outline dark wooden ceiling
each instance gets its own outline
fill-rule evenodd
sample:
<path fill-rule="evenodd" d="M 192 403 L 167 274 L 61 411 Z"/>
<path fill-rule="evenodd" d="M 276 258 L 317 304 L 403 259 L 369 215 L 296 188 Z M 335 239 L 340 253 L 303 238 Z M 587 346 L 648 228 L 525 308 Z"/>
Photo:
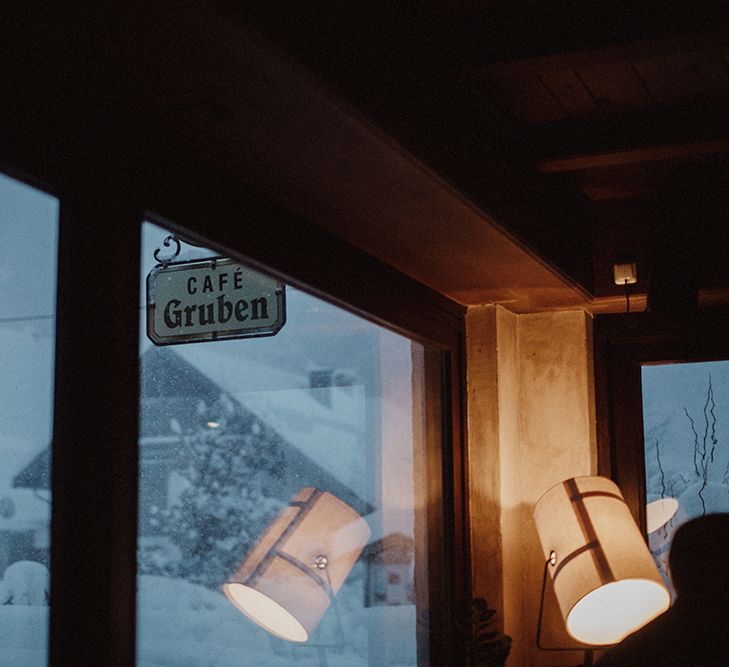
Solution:
<path fill-rule="evenodd" d="M 206 0 L 115 3 L 89 0 L 86 4 L 37 7 L 26 3 L 5 3 L 0 12 L 0 161 L 54 183 L 75 172 L 125 170 L 148 188 L 168 192 L 182 171 L 243 184 L 461 304 L 497 302 L 520 312 L 549 308 L 621 309 L 621 288 L 611 281 L 614 261 L 637 261 L 639 274 L 636 296 L 650 293 L 656 308 L 724 301 L 729 293 L 729 21 L 724 0 L 698 2 L 483 0 L 479 2 L 352 0 Z"/>
<path fill-rule="evenodd" d="M 729 286 L 729 15 L 721 2 L 675 3 L 508 0 L 458 3 L 354 2 L 225 4 L 226 9 L 292 55 L 469 198 L 502 227 L 597 298 L 621 294 L 611 277 L 614 261 L 636 260 L 639 268 L 638 292 L 652 291 L 656 309 L 666 300 L 694 303 L 699 289 L 704 300 Z"/>

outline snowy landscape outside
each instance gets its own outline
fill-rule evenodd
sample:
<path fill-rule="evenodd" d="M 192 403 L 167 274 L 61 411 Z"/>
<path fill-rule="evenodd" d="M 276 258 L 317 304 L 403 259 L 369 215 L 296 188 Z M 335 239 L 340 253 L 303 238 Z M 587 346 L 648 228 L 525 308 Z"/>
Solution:
<path fill-rule="evenodd" d="M 270 665 L 395 666 L 415 665 L 428 647 L 416 645 L 426 616 L 415 611 L 427 608 L 427 575 L 415 556 L 424 553 L 425 526 L 424 473 L 418 422 L 424 411 L 415 405 L 421 374 L 422 346 L 287 285 L 285 327 L 274 336 L 156 347 L 146 335 L 144 316 L 140 324 L 141 391 L 140 404 L 140 490 L 138 560 L 138 664 L 145 667 Z M 307 642 L 291 642 L 276 637 L 246 618 L 221 592 L 271 522 L 301 489 L 315 486 L 348 504 L 367 524 L 371 537 Z M 143 225 L 140 306 L 144 314 L 146 277 L 158 264 L 153 255 L 170 232 L 150 223 Z M 183 243 L 176 261 L 208 258 L 218 253 Z"/>
<path fill-rule="evenodd" d="M 670 584 L 667 563 L 671 540 L 676 529 L 688 519 L 716 512 L 729 512 L 729 361 L 643 366 L 642 372 L 645 459 L 646 467 L 646 501 L 649 505 L 661 500 L 673 499 L 678 502 L 669 508 L 676 511 L 666 523 L 659 522 L 649 534 L 649 544 L 664 579 Z"/>
<path fill-rule="evenodd" d="M 50 451 L 52 428 L 58 217 L 58 202 L 54 197 L 0 174 L 0 283 L 4 292 L 0 308 L 0 367 L 2 371 L 2 398 L 0 406 L 0 576 L 0 664 L 4 667 L 40 667 L 47 664 L 49 583 L 50 489 Z"/>

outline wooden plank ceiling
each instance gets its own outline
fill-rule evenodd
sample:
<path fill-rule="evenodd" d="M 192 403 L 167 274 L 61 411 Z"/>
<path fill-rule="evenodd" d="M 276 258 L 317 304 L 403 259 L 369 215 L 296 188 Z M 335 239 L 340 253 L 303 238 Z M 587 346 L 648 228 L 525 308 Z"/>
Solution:
<path fill-rule="evenodd" d="M 638 296 L 653 291 L 655 308 L 663 307 L 661 298 L 676 292 L 683 303 L 714 299 L 729 287 L 729 197 L 729 123 L 729 17 L 720 2 L 687 3 L 661 12 L 645 3 L 624 3 L 618 8 L 595 2 L 564 2 L 555 7 L 524 0 L 508 2 L 390 6 L 356 2 L 344 13 L 326 2 L 303 17 L 289 6 L 285 20 L 274 11 L 239 10 L 239 17 L 286 50 L 494 219 L 509 234 L 588 293 L 593 310 L 621 308 L 622 288 L 612 283 L 612 263 L 628 259 L 639 262 Z M 474 289 L 468 300 L 486 296 Z"/>
<path fill-rule="evenodd" d="M 3 54 L 0 142 L 3 155 L 35 153 L 62 171 L 68 154 L 97 165 L 118 155 L 164 173 L 185 164 L 243 182 L 443 294 L 464 304 L 497 302 L 518 311 L 578 307 L 599 311 L 623 308 L 622 287 L 612 284 L 612 263 L 631 259 L 638 263 L 637 300 L 644 304 L 649 293 L 656 309 L 724 300 L 729 290 L 729 24 L 724 0 L 683 3 L 658 12 L 652 2 L 625 0 L 620 6 L 595 0 L 544 3 L 537 0 L 487 0 L 470 3 L 368 0 L 297 2 L 286 0 L 209 0 L 205 2 L 134 3 L 134 10 L 104 2 L 41 22 L 19 3 L 8 8 Z"/>
<path fill-rule="evenodd" d="M 590 203 L 595 295 L 600 296 L 617 292 L 611 277 L 610 266 L 620 258 L 636 260 L 641 268 L 640 292 L 648 291 L 650 281 L 665 292 L 679 282 L 679 291 L 703 289 L 707 300 L 728 286 L 726 225 L 729 136 L 724 122 L 729 94 L 729 33 L 723 31 L 642 42 L 609 48 L 492 64 L 473 73 L 487 82 L 490 90 L 525 128 L 534 149 L 531 158 L 534 169 L 548 178 L 559 179 L 579 189 Z"/>

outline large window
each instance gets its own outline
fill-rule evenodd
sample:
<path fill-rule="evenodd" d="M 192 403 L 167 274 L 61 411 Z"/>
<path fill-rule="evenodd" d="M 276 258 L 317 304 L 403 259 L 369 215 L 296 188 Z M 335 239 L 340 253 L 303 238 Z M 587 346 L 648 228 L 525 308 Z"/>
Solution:
<path fill-rule="evenodd" d="M 73 656 L 101 665 L 439 665 L 463 647 L 455 630 L 456 604 L 469 598 L 461 433 L 459 360 L 463 331 L 463 310 L 381 263 L 280 211 L 267 218 L 268 204 L 236 188 L 212 203 L 213 214 L 186 201 L 168 212 L 195 231 L 164 244 L 171 232 L 154 223 L 141 224 L 137 198 L 115 187 L 64 188 L 61 200 L 12 179 L 0 176 L 0 367 L 3 373 L 0 442 L 0 665 L 63 664 Z M 284 229 L 273 248 L 250 231 L 280 223 Z M 266 273 L 265 265 L 291 277 L 284 285 Z M 216 245 L 248 250 L 250 262 Z M 203 236 L 217 239 L 207 247 L 190 243 Z M 246 227 L 230 223 L 248 211 Z M 148 285 L 155 309 L 147 309 Z"/>
<path fill-rule="evenodd" d="M 642 366 L 642 379 L 646 481 L 647 525 L 650 545 L 657 563 L 668 582 L 667 561 L 673 532 L 688 519 L 716 512 L 729 512 L 729 361 L 709 362 Z"/>
<path fill-rule="evenodd" d="M 673 535 L 678 527 L 688 519 L 711 513 L 729 511 L 729 436 L 727 420 L 729 401 L 729 361 L 721 361 L 729 356 L 729 309 L 698 310 L 689 317 L 650 313 L 597 317 L 596 336 L 596 384 L 600 473 L 613 477 L 620 487 L 636 519 L 643 528 L 659 569 L 670 584 L 667 562 Z"/>
<path fill-rule="evenodd" d="M 34 666 L 47 664 L 49 585 L 50 509 L 50 452 L 52 428 L 58 216 L 58 203 L 55 198 L 10 178 L 0 175 L 0 324 L 0 490 L 0 664 Z"/>
<path fill-rule="evenodd" d="M 428 661 L 427 614 L 428 609 L 426 415 L 440 413 L 426 388 L 425 347 L 291 286 L 278 284 L 211 250 L 169 237 L 169 231 L 147 222 L 143 226 L 141 275 L 140 384 L 137 658 L 139 665 L 414 665 Z M 244 293 L 248 284 L 258 285 L 259 296 Z M 250 337 L 234 338 L 247 328 Z"/>

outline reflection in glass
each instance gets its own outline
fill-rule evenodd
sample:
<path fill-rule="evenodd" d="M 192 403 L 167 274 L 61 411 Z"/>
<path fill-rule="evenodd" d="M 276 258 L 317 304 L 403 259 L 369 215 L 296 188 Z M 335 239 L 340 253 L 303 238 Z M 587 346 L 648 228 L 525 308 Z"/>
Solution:
<path fill-rule="evenodd" d="M 0 283 L 3 289 L 0 304 L 0 479 L 0 608 L 0 665 L 47 665 L 50 522 L 50 449 L 52 428 L 58 204 L 55 198 L 0 174 Z"/>
<path fill-rule="evenodd" d="M 425 614 L 416 625 L 417 610 L 427 608 L 427 570 L 419 559 L 426 552 L 423 456 L 423 347 L 292 287 L 286 286 L 286 323 L 278 333 L 266 337 L 157 346 L 150 341 L 141 322 L 140 487 L 138 557 L 138 664 L 170 665 L 415 665 L 428 648 L 417 644 Z M 317 490 L 321 509 L 278 551 L 268 575 L 284 569 L 293 582 L 308 584 L 305 608 L 297 605 L 293 585 L 263 576 L 253 585 L 248 571 L 265 559 L 288 517 Z M 170 232 L 148 223 L 144 225 L 140 296 L 144 306 L 146 277 L 157 265 L 153 254 Z M 183 243 L 177 261 L 211 258 L 215 252 Z M 265 605 L 269 613 L 261 628 L 239 611 L 254 615 L 250 605 Z M 323 555 L 329 566 L 321 570 L 314 564 Z M 276 617 L 290 621 L 274 627 Z"/>
<path fill-rule="evenodd" d="M 649 529 L 649 544 L 663 577 L 668 581 L 668 557 L 672 537 L 678 527 L 688 519 L 712 513 L 729 511 L 729 418 L 726 411 L 729 406 L 729 361 L 643 366 L 642 371 L 647 517 L 652 520 Z M 658 518 L 654 510 L 663 517 Z"/>
<path fill-rule="evenodd" d="M 359 557 L 371 534 L 368 524 L 348 505 L 330 493 L 309 487 L 296 494 L 290 505 L 270 524 L 232 579 L 222 586 L 226 596 L 249 618 L 275 635 L 287 640 L 304 642 L 308 639 Z"/>
<path fill-rule="evenodd" d="M 649 535 L 664 527 L 676 514 L 679 508 L 679 503 L 675 498 L 667 497 L 651 499 L 649 499 L 646 508 L 646 530 Z"/>

